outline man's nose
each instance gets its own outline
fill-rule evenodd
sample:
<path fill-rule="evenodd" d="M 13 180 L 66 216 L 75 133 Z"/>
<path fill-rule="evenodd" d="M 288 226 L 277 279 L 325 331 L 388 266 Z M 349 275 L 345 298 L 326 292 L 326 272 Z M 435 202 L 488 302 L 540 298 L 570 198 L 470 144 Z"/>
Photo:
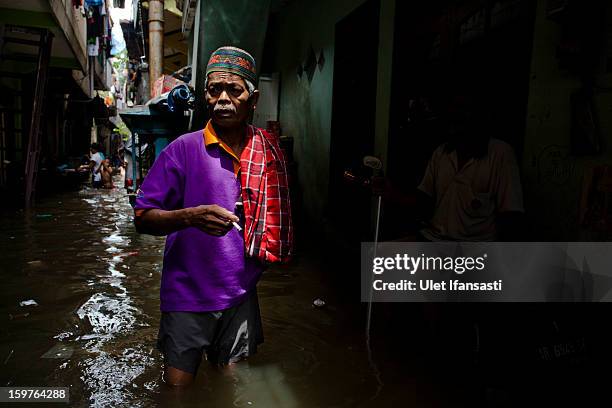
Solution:
<path fill-rule="evenodd" d="M 218 103 L 227 104 L 231 103 L 231 101 L 228 94 L 226 90 L 224 89 L 219 96 Z"/>

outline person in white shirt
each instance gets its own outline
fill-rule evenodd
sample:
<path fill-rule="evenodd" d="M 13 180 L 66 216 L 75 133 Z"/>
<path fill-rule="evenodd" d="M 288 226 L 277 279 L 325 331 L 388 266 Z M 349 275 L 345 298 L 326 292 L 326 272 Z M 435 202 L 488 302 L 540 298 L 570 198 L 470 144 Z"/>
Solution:
<path fill-rule="evenodd" d="M 450 140 L 439 147 L 434 151 L 418 189 L 429 203 L 429 212 L 424 216 L 425 226 L 420 232 L 424 239 L 430 241 L 500 241 L 516 240 L 519 234 L 520 216 L 524 211 L 523 198 L 518 165 L 512 147 L 503 141 L 490 137 L 487 128 L 481 124 L 487 120 L 475 117 L 474 100 L 464 97 L 458 97 L 453 100 L 449 112 Z"/>
<path fill-rule="evenodd" d="M 81 171 L 91 171 L 92 175 L 92 184 L 93 188 L 102 188 L 102 179 L 101 170 L 102 162 L 104 158 L 97 143 L 92 143 L 90 147 L 90 151 L 91 155 L 89 164 L 81 166 L 79 169 Z"/>

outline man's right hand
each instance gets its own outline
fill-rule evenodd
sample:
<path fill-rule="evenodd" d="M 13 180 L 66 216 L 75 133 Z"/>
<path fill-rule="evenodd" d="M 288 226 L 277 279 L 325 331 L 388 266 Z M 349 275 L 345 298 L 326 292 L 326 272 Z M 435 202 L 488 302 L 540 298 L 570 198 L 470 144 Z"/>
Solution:
<path fill-rule="evenodd" d="M 233 227 L 232 222 L 238 222 L 239 218 L 228 210 L 217 205 L 200 205 L 200 206 L 189 208 L 189 223 L 191 227 L 197 228 L 213 236 L 222 236 L 228 233 Z"/>
<path fill-rule="evenodd" d="M 222 236 L 228 233 L 233 227 L 232 221 L 238 222 L 239 218 L 228 210 L 216 205 L 199 205 L 201 206 L 169 211 L 154 208 L 142 211 L 136 210 L 135 225 L 138 232 L 154 235 L 167 235 L 186 228 L 191 227 L 197 228 L 204 232 L 214 236 Z"/>

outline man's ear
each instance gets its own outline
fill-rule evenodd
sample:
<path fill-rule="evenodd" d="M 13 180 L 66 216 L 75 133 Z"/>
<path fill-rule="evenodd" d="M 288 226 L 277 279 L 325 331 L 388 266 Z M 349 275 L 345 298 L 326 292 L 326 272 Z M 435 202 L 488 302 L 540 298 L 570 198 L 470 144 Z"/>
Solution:
<path fill-rule="evenodd" d="M 251 96 L 250 95 L 252 109 L 255 110 L 256 108 L 257 103 L 260 95 L 258 90 L 254 90 Z"/>

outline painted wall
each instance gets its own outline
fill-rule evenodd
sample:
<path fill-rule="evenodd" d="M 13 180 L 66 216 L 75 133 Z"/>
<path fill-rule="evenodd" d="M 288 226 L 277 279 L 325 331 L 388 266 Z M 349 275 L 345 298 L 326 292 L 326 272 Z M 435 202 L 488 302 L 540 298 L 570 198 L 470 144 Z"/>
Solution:
<path fill-rule="evenodd" d="M 292 2 L 280 12 L 277 18 L 278 24 L 278 32 L 276 36 L 276 66 L 281 75 L 280 106 L 280 119 L 283 135 L 294 137 L 294 153 L 298 166 L 298 178 L 303 197 L 303 207 L 310 219 L 320 220 L 324 213 L 328 195 L 329 153 L 331 132 L 334 48 L 335 24 L 361 4 L 364 0 L 346 0 L 329 2 L 322 0 L 314 0 L 307 2 Z M 298 67 L 306 62 L 311 46 L 317 58 L 323 52 L 325 63 L 321 70 L 318 66 L 310 83 L 305 72 L 300 78 L 297 74 Z"/>
<path fill-rule="evenodd" d="M 243 0 L 208 0 L 205 2 L 201 2 L 199 16 L 200 25 L 197 33 L 198 39 L 197 47 L 192 59 L 197 58 L 198 62 L 196 67 L 198 72 L 195 79 L 196 88 L 196 108 L 192 120 L 192 129 L 197 129 L 204 126 L 205 112 L 204 89 L 206 65 L 212 52 L 222 46 L 234 46 L 246 49 L 257 61 L 261 61 L 270 7 L 270 0 L 251 1 Z"/>
<path fill-rule="evenodd" d="M 571 107 L 570 95 L 581 87 L 581 82 L 578 76 L 560 68 L 556 50 L 561 38 L 561 26 L 546 17 L 546 1 L 539 0 L 535 25 L 533 53 L 531 66 L 528 110 L 522 167 L 525 204 L 533 234 L 529 239 L 558 241 L 583 239 L 578 224 L 578 213 L 584 172 L 591 166 L 600 163 L 612 164 L 612 93 L 608 90 L 599 90 L 595 92 L 595 107 L 600 124 L 604 149 L 602 154 L 595 156 L 574 157 L 570 153 Z M 603 74 L 597 77 L 598 86 L 609 88 L 612 84 L 612 74 Z M 608 12 L 607 25 L 612 23 Z"/>

